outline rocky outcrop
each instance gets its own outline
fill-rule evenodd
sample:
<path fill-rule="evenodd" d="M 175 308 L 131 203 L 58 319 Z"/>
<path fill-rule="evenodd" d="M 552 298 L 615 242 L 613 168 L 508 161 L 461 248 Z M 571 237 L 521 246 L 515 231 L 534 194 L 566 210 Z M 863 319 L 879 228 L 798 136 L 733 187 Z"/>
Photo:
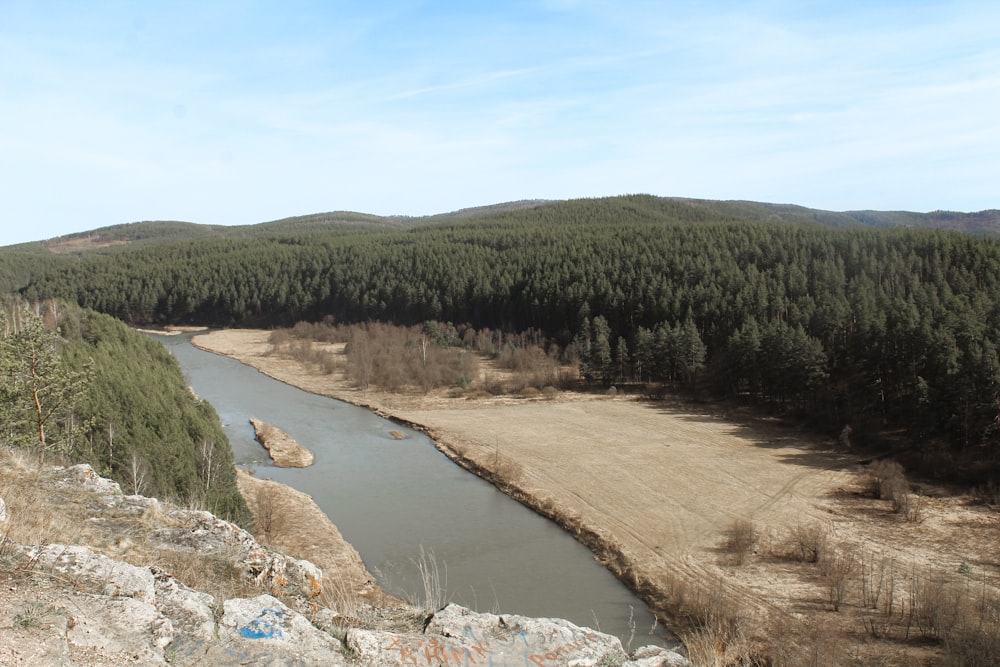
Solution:
<path fill-rule="evenodd" d="M 314 460 L 313 453 L 299 444 L 285 432 L 269 423 L 257 418 L 249 418 L 255 432 L 256 438 L 267 450 L 276 467 L 306 467 L 312 465 Z"/>
<path fill-rule="evenodd" d="M 147 665 L 186 664 L 344 665 L 347 660 L 339 640 L 317 628 L 302 614 L 269 595 L 219 601 L 212 596 L 186 587 L 167 573 L 154 567 L 136 567 L 101 555 L 81 546 L 52 544 L 39 548 L 23 548 L 22 554 L 36 576 L 60 577 L 32 595 L 26 587 L 21 598 L 0 606 L 0 624 L 4 638 L 0 645 L 0 664 L 49 665 Z"/>
<path fill-rule="evenodd" d="M 575 626 L 566 621 L 475 613 L 456 605 L 449 605 L 431 617 L 423 634 L 406 634 L 352 630 L 347 633 L 346 644 L 364 662 L 374 665 L 498 665 L 621 664 L 626 657 L 619 639 Z"/>
<path fill-rule="evenodd" d="M 53 469 L 47 483 L 62 490 L 75 485 L 88 491 L 86 502 L 91 522 L 157 521 L 149 530 L 147 545 L 153 549 L 218 554 L 238 570 L 255 595 L 225 599 L 188 587 L 162 566 L 129 563 L 88 546 L 69 544 L 20 545 L 0 535 L 0 580 L 5 581 L 0 599 L 0 665 L 77 665 L 89 667 L 117 665 L 431 665 L 639 665 L 653 667 L 690 665 L 681 655 L 658 647 L 644 647 L 628 657 L 618 639 L 562 620 L 478 613 L 452 604 L 426 618 L 411 608 L 408 623 L 382 622 L 399 611 L 353 609 L 350 615 L 319 605 L 325 575 L 316 565 L 263 548 L 249 533 L 206 512 L 184 510 L 150 498 L 123 495 L 115 483 L 99 478 L 87 465 Z"/>
<path fill-rule="evenodd" d="M 406 633 L 380 632 L 358 629 L 348 630 L 345 641 L 352 654 L 365 665 L 410 665 L 431 667 L 453 665 L 525 666 L 554 667 L 561 665 L 643 665 L 647 667 L 682 667 L 690 664 L 683 656 L 661 647 L 650 646 L 639 649 L 643 656 L 639 662 L 628 656 L 617 638 L 586 628 L 582 628 L 562 619 L 541 619 L 512 615 L 500 615 L 475 612 L 458 605 L 450 604 L 433 615 L 428 621 L 422 633 Z"/>

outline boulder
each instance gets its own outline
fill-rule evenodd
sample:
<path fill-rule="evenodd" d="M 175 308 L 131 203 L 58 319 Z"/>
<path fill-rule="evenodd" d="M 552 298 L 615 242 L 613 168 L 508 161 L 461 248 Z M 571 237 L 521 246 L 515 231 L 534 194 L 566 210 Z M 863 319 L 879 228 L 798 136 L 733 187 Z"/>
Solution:
<path fill-rule="evenodd" d="M 403 633 L 358 629 L 348 630 L 345 643 L 360 663 L 378 667 L 388 667 L 397 665 L 430 666 L 448 665 L 535 666 L 539 667 L 613 665 L 639 665 L 643 667 L 691 667 L 691 663 L 681 655 L 664 647 L 648 646 L 638 649 L 631 658 L 627 656 L 620 641 L 615 637 L 577 626 L 565 620 L 479 613 L 452 603 L 432 616 L 422 633 Z"/>
<path fill-rule="evenodd" d="M 57 481 L 57 486 L 67 486 L 81 488 L 103 495 L 122 495 L 120 485 L 112 480 L 99 476 L 89 464 L 79 464 L 67 467 L 56 466 L 52 470 L 61 477 Z"/>
<path fill-rule="evenodd" d="M 345 665 L 346 659 L 339 641 L 315 627 L 302 615 L 289 608 L 277 599 L 269 595 L 261 595 L 251 598 L 230 599 L 224 602 L 224 614 L 219 623 L 219 637 L 223 644 L 230 644 L 229 653 L 235 658 L 244 659 L 244 655 L 253 657 L 253 664 L 284 665 Z"/>
<path fill-rule="evenodd" d="M 562 619 L 536 619 L 513 615 L 498 615 L 476 612 L 452 603 L 430 618 L 423 634 L 405 634 L 352 629 L 347 633 L 346 644 L 363 663 L 374 665 L 524 665 L 593 665 L 615 661 L 619 665 L 627 659 L 619 639 L 615 637 L 580 627 Z"/>
<path fill-rule="evenodd" d="M 684 656 L 676 652 L 663 647 L 655 646 L 645 646 L 638 649 L 633 653 L 632 658 L 627 664 L 639 667 L 693 667 L 691 662 Z"/>
<path fill-rule="evenodd" d="M 64 575 L 78 584 L 85 584 L 107 596 L 129 597 L 137 599 L 151 605 L 155 599 L 155 588 L 153 574 L 148 568 L 142 568 L 95 553 L 86 547 L 71 545 L 50 544 L 26 549 L 26 555 L 37 564 Z"/>

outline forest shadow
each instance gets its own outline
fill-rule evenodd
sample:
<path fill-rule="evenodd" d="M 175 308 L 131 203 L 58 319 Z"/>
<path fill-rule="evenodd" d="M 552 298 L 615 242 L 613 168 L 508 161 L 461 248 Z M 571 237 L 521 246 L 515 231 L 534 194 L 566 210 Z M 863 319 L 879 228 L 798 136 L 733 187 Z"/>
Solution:
<path fill-rule="evenodd" d="M 665 398 L 641 398 L 639 402 L 654 411 L 686 422 L 731 427 L 733 435 L 752 446 L 779 452 L 777 459 L 781 462 L 827 470 L 841 470 L 855 468 L 871 457 L 870 453 L 859 451 L 844 451 L 833 436 L 820 434 L 799 423 L 794 423 L 782 417 L 744 406 L 700 402 L 672 396 Z"/>

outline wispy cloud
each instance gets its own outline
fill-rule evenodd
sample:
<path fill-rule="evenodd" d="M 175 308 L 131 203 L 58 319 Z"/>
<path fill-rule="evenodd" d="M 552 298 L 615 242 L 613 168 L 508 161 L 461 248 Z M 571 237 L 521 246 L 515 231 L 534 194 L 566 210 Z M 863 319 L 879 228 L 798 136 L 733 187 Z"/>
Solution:
<path fill-rule="evenodd" d="M 1000 171 L 1000 128 L 993 117 L 1000 106 L 1000 8 L 985 2 L 796 3 L 786 0 L 716 3 L 588 0 L 505 3 L 427 3 L 414 0 L 363 5 L 238 3 L 102 6 L 5 3 L 0 38 L 0 217 L 10 223 L 0 244 L 137 219 L 165 217 L 216 223 L 252 222 L 300 213 L 346 208 L 381 213 L 422 214 L 523 197 L 593 196 L 628 192 L 785 201 L 830 208 L 974 209 L 999 206 L 990 175 Z"/>

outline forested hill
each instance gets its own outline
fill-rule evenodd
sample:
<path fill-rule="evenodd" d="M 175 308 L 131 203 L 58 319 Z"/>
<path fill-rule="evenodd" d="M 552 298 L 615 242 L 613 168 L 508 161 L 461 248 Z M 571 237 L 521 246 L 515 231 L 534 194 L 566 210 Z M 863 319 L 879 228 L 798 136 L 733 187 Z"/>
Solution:
<path fill-rule="evenodd" d="M 833 434 L 850 423 L 856 441 L 894 430 L 924 449 L 931 441 L 949 444 L 948 461 L 975 461 L 995 473 L 1000 447 L 997 419 L 1000 396 L 1000 238 L 891 225 L 909 214 L 870 214 L 867 223 L 886 222 L 888 230 L 862 225 L 855 214 L 824 213 L 798 207 L 631 196 L 530 205 L 429 221 L 304 229 L 298 220 L 264 234 L 204 236 L 197 239 L 121 246 L 112 251 L 24 259 L 24 253 L 0 252 L 0 271 L 28 301 L 60 296 L 134 324 L 283 325 L 304 321 L 424 323 L 430 321 L 513 332 L 535 329 L 558 345 L 563 356 L 579 359 L 586 375 L 596 383 L 662 383 L 702 395 L 768 404 L 805 414 Z"/>
<path fill-rule="evenodd" d="M 472 208 L 447 213 L 421 217 L 399 216 L 382 216 L 344 211 L 312 214 L 292 217 L 256 224 L 227 226 L 175 221 L 146 221 L 120 224 L 39 241 L 9 246 L 4 250 L 30 254 L 82 254 L 92 252 L 113 252 L 124 246 L 147 246 L 215 238 L 245 238 L 257 236 L 292 236 L 317 232 L 378 231 L 407 228 L 423 224 L 481 217 L 503 212 L 535 207 L 547 203 L 540 200 L 526 200 Z"/>
<path fill-rule="evenodd" d="M 904 211 L 857 211 L 835 212 L 784 204 L 638 196 L 600 199 L 568 201 L 525 200 L 488 205 L 428 216 L 382 216 L 344 211 L 304 215 L 256 224 L 227 226 L 174 221 L 149 221 L 120 224 L 15 246 L 8 246 L 6 250 L 30 253 L 78 254 L 94 251 L 110 251 L 124 246 L 151 245 L 217 238 L 247 238 L 257 236 L 291 236 L 316 232 L 383 231 L 451 221 L 488 218 L 500 214 L 543 207 L 550 208 L 592 206 L 601 211 L 608 201 L 647 208 L 653 216 L 676 221 L 696 221 L 705 219 L 786 222 L 814 222 L 837 227 L 859 225 L 882 228 L 901 227 L 953 230 L 982 235 L 1000 236 L 1000 210 L 988 210 L 970 213 L 943 211 L 920 213 Z M 549 211 L 539 212 L 540 219 L 554 214 Z"/>

